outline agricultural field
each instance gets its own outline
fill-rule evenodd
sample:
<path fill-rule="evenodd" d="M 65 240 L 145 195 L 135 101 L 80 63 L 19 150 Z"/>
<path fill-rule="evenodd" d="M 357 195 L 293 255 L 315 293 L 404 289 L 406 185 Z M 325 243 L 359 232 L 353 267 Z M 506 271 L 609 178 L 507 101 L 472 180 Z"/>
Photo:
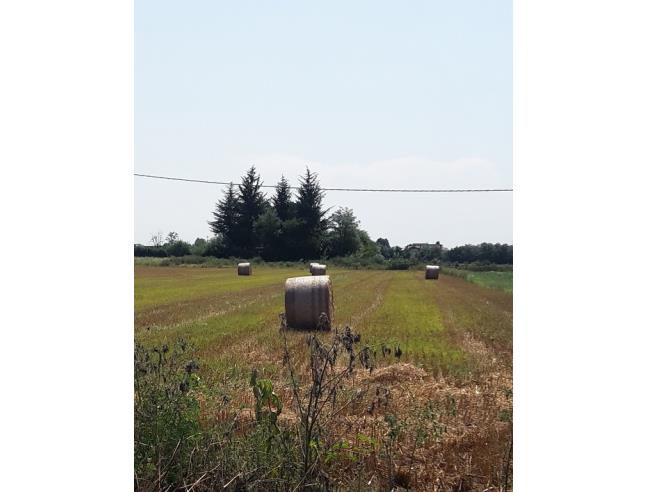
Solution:
<path fill-rule="evenodd" d="M 508 292 L 512 292 L 513 286 L 513 272 L 471 272 L 468 276 L 467 280 L 483 286 L 502 289 Z"/>
<path fill-rule="evenodd" d="M 348 326 L 361 337 L 356 345 L 361 362 L 340 387 L 338 409 L 330 413 L 326 425 L 328 446 L 321 460 L 324 475 L 336 487 L 358 490 L 388 490 L 394 487 L 425 490 L 506 490 L 512 482 L 512 275 L 508 272 L 479 272 L 470 281 L 441 273 L 440 280 L 425 280 L 423 271 L 330 270 L 334 302 L 333 333 L 316 333 L 325 344 Z M 216 422 L 232 417 L 243 433 L 255 414 L 255 396 L 249 384 L 253 369 L 258 377 L 272 382 L 274 393 L 283 404 L 276 423 L 283 430 L 300 425 L 293 381 L 305 388 L 309 380 L 309 333 L 280 329 L 284 303 L 284 283 L 287 277 L 309 275 L 306 268 L 255 267 L 252 277 L 237 276 L 235 268 L 160 267 L 135 265 L 135 341 L 143 347 L 173 346 L 179 338 L 186 340 L 199 364 L 200 422 Z M 266 476 L 236 486 L 261 489 L 269 488 Z M 221 472 L 224 479 L 248 480 L 234 470 Z"/>
<path fill-rule="evenodd" d="M 453 275 L 481 286 L 499 289 L 512 293 L 513 287 L 513 271 L 491 271 L 477 272 L 455 269 L 448 269 Z"/>

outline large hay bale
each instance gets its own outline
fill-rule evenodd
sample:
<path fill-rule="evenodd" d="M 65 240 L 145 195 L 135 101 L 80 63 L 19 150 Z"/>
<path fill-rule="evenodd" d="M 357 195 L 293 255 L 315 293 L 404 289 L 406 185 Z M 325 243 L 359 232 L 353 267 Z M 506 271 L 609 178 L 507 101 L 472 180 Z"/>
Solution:
<path fill-rule="evenodd" d="M 315 276 L 326 275 L 326 272 L 327 266 L 322 264 L 314 264 L 311 268 L 311 274 Z"/>
<path fill-rule="evenodd" d="M 244 263 L 239 263 L 238 266 L 238 275 L 248 276 L 252 274 L 252 270 L 251 265 L 248 261 Z"/>
<path fill-rule="evenodd" d="M 330 329 L 333 313 L 333 301 L 330 277 L 324 274 L 323 276 L 307 276 L 288 278 L 285 283 L 285 305 L 286 323 L 289 328 L 312 330 L 318 328 L 320 318 L 323 312 L 329 320 L 328 327 Z"/>
<path fill-rule="evenodd" d="M 318 264 L 319 263 L 311 262 L 309 265 L 309 271 L 312 275 L 313 269 L 313 268 L 317 266 Z"/>
<path fill-rule="evenodd" d="M 426 266 L 425 277 L 427 279 L 438 279 L 439 277 L 440 267 L 435 265 L 428 265 Z"/>

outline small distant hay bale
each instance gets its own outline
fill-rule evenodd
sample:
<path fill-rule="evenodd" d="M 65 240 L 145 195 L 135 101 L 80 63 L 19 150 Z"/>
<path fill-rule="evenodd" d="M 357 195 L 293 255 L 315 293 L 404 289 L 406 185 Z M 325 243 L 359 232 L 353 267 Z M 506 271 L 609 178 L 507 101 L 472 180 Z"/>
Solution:
<path fill-rule="evenodd" d="M 311 330 L 320 328 L 330 329 L 333 313 L 333 298 L 330 277 L 326 275 L 316 276 L 307 276 L 288 278 L 285 284 L 285 302 L 286 324 L 289 328 Z M 321 325 L 323 313 L 328 321 L 325 327 Z"/>
<path fill-rule="evenodd" d="M 311 267 L 311 273 L 313 276 L 326 275 L 326 272 L 327 266 L 322 264 L 313 264 Z"/>
<path fill-rule="evenodd" d="M 241 276 L 248 276 L 252 274 L 252 270 L 251 265 L 248 261 L 244 263 L 239 263 L 238 266 L 238 275 Z"/>
<path fill-rule="evenodd" d="M 435 265 L 428 265 L 426 266 L 425 277 L 427 279 L 438 279 L 439 275 L 440 267 Z"/>
<path fill-rule="evenodd" d="M 312 275 L 313 269 L 313 268 L 317 266 L 318 264 L 319 263 L 311 262 L 309 265 L 309 271 Z"/>

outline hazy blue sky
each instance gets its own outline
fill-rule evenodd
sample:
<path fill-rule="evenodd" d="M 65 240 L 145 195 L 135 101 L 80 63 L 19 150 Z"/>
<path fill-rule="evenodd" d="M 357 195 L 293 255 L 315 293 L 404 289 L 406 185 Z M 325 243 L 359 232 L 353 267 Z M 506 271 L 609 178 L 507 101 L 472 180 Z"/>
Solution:
<path fill-rule="evenodd" d="M 370 187 L 379 188 L 512 187 L 512 7 L 510 1 L 271 1 L 184 1 L 136 0 L 135 9 L 135 172 L 234 182 L 254 163 L 266 184 L 275 184 L 283 173 L 295 186 L 306 165 L 318 173 L 324 187 Z M 351 207 L 372 238 L 387 237 L 392 244 L 441 241 L 446 246 L 487 241 L 512 243 L 512 193 L 458 194 L 392 194 L 328 192 L 325 205 Z M 221 186 L 135 178 L 135 241 L 148 244 L 152 232 L 176 230 L 185 241 L 210 235 L 207 222 L 222 191 Z"/>

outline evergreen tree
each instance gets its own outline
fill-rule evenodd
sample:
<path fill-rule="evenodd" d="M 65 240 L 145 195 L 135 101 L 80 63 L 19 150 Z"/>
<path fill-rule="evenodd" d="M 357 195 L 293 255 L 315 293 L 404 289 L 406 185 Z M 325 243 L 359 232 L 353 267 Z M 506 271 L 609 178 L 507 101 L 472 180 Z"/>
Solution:
<path fill-rule="evenodd" d="M 272 254 L 277 259 L 286 260 L 299 259 L 299 255 L 296 253 L 298 246 L 294 233 L 295 230 L 299 230 L 298 223 L 295 219 L 295 204 L 292 200 L 292 196 L 290 186 L 288 180 L 282 175 L 281 179 L 275 189 L 275 194 L 272 198 L 273 211 L 278 222 L 274 232 L 272 243 L 268 249 L 264 246 L 264 255 Z"/>
<path fill-rule="evenodd" d="M 214 220 L 209 222 L 210 228 L 214 235 L 220 238 L 225 253 L 232 254 L 232 250 L 234 246 L 234 235 L 238 220 L 238 205 L 233 183 L 230 183 L 223 198 L 216 204 L 216 209 L 213 213 Z"/>
<path fill-rule="evenodd" d="M 238 219 L 235 229 L 235 243 L 243 256 L 251 256 L 256 254 L 259 241 L 254 230 L 254 223 L 265 210 L 267 206 L 267 202 L 264 194 L 260 191 L 262 184 L 260 176 L 258 175 L 254 166 L 252 166 L 243 177 L 241 183 L 238 187 L 237 203 Z"/>
<path fill-rule="evenodd" d="M 269 208 L 255 221 L 254 230 L 261 246 L 260 255 L 264 260 L 272 261 L 280 259 L 285 253 L 282 243 L 283 238 L 281 228 L 281 223 L 274 208 Z"/>
<path fill-rule="evenodd" d="M 278 217 L 281 221 L 285 221 L 293 217 L 294 204 L 291 200 L 291 192 L 289 183 L 283 175 L 281 178 L 275 189 L 275 194 L 272 198 L 272 203 Z"/>
<path fill-rule="evenodd" d="M 327 222 L 325 216 L 328 210 L 322 210 L 322 203 L 324 195 L 318 182 L 317 175 L 306 168 L 306 175 L 300 178 L 300 186 L 298 190 L 296 206 L 296 217 L 301 225 L 299 237 L 301 241 L 301 245 L 299 253 L 301 258 L 317 258 L 322 251 Z"/>
<path fill-rule="evenodd" d="M 281 222 L 280 233 L 278 240 L 280 247 L 280 259 L 285 260 L 296 260 L 303 259 L 305 256 L 303 252 L 303 246 L 300 238 L 303 232 L 302 224 L 297 218 L 293 218 Z"/>

